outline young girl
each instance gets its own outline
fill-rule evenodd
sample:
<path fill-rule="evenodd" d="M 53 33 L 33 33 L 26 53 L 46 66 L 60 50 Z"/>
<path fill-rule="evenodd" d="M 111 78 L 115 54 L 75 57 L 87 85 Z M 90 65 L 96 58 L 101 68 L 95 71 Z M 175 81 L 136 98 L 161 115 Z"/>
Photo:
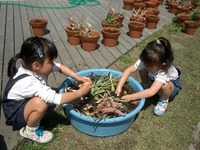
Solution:
<path fill-rule="evenodd" d="M 53 43 L 47 39 L 40 37 L 31 37 L 24 41 L 22 45 L 20 53 L 10 59 L 8 66 L 8 76 L 10 78 L 5 88 L 3 96 L 2 104 L 6 120 L 6 124 L 13 126 L 14 129 L 20 129 L 20 135 L 26 138 L 36 141 L 40 143 L 46 143 L 52 140 L 53 136 L 51 132 L 40 129 L 39 126 L 40 122 L 44 115 L 48 107 L 48 103 L 52 103 L 58 105 L 70 102 L 88 93 L 92 87 L 92 83 L 90 79 L 86 77 L 82 77 L 76 74 L 71 70 L 67 67 L 61 64 L 53 62 L 56 57 L 57 57 L 58 53 L 57 49 Z M 75 79 L 84 82 L 78 91 L 58 94 L 47 85 L 46 86 L 46 82 L 47 76 L 53 71 L 58 71 Z M 16 68 L 16 63 L 18 59 L 22 59 L 22 65 L 18 68 Z"/>
<path fill-rule="evenodd" d="M 171 46 L 168 40 L 162 37 L 161 37 L 156 40 L 148 43 L 140 55 L 140 59 L 132 66 L 128 67 L 124 72 L 120 80 L 116 90 L 116 94 L 119 96 L 123 86 L 130 74 L 138 70 L 142 81 L 142 84 L 145 89 L 142 91 L 138 92 L 134 94 L 126 95 L 121 98 L 127 102 L 136 103 L 138 99 L 151 97 L 156 94 L 160 95 L 159 96 L 159 99 L 157 104 L 154 109 L 154 114 L 155 114 L 159 116 L 165 115 L 164 114 L 167 108 L 169 100 L 173 100 L 175 96 L 179 93 L 182 88 L 181 88 L 179 80 L 180 72 L 173 64 L 174 56 L 172 51 Z"/>

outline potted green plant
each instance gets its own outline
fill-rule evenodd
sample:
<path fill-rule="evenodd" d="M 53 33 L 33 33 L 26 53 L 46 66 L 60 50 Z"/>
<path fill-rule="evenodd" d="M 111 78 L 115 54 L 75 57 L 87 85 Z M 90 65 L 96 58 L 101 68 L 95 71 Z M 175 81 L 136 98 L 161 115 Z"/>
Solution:
<path fill-rule="evenodd" d="M 46 34 L 46 28 L 48 21 L 46 18 L 34 18 L 30 20 L 29 23 L 32 28 L 32 33 L 36 36 L 42 36 Z"/>
<path fill-rule="evenodd" d="M 121 15 L 123 19 L 123 14 L 122 14 L 118 12 L 113 8 L 110 8 L 107 14 L 105 19 L 103 20 L 102 21 L 102 26 L 105 27 L 119 27 L 120 25 L 119 19 Z"/>
<path fill-rule="evenodd" d="M 190 19 L 194 21 L 199 21 L 200 19 L 200 6 L 196 7 L 198 8 L 192 9 L 192 11 L 190 13 Z"/>
<path fill-rule="evenodd" d="M 69 16 L 71 17 L 68 17 L 69 24 L 66 28 L 65 30 L 68 38 L 67 41 L 72 45 L 78 45 L 82 42 L 80 42 L 80 37 L 79 32 L 81 31 L 82 27 L 82 25 L 80 21 L 75 21 L 73 16 Z"/>
<path fill-rule="evenodd" d="M 189 13 L 190 12 L 190 8 L 187 4 L 189 3 L 185 0 L 181 0 L 180 4 L 177 8 L 177 12 L 178 14 L 181 13 Z"/>
<path fill-rule="evenodd" d="M 92 25 L 90 24 L 88 20 L 87 19 L 86 23 L 83 23 L 82 26 L 81 30 L 79 34 L 80 35 L 81 45 L 84 50 L 89 51 L 94 51 L 97 47 L 98 44 L 97 44 L 100 37 L 100 33 L 98 31 L 94 30 L 91 29 Z"/>
<path fill-rule="evenodd" d="M 194 4 L 194 7 L 199 7 L 200 5 L 200 0 L 192 0 L 191 3 Z"/>

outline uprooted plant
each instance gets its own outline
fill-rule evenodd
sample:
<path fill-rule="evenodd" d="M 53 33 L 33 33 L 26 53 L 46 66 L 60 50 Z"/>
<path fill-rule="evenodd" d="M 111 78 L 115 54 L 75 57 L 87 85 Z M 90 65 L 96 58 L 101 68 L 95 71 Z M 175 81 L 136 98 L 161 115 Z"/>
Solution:
<path fill-rule="evenodd" d="M 119 80 L 118 78 L 114 78 L 113 79 L 112 74 L 104 74 L 100 76 L 96 76 L 94 76 L 93 72 L 89 77 L 93 82 L 94 86 L 88 94 L 75 102 L 68 104 L 79 112 L 84 114 L 85 115 L 90 116 L 96 118 L 111 118 L 119 116 L 122 116 L 128 113 L 133 110 L 135 106 L 125 102 L 115 95 L 115 90 Z M 134 91 L 131 86 L 130 86 L 126 83 L 123 88 L 121 95 L 122 96 L 128 94 L 135 92 Z M 78 89 L 79 85 L 82 84 L 76 81 L 72 86 L 66 87 L 65 92 L 69 92 Z"/>

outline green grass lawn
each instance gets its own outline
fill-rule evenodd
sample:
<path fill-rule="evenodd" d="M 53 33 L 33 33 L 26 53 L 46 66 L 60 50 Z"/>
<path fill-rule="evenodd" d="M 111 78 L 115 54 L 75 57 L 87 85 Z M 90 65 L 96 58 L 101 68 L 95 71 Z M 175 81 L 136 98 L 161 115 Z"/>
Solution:
<path fill-rule="evenodd" d="M 147 99 L 149 105 L 143 110 L 140 113 L 129 129 L 118 135 L 112 137 L 102 138 L 89 136 L 79 132 L 69 124 L 62 111 L 53 114 L 46 123 L 48 128 L 54 133 L 54 137 L 53 141 L 47 144 L 38 144 L 34 142 L 28 141 L 21 142 L 15 149 L 46 149 L 51 150 L 55 149 L 60 150 L 60 149 L 81 150 L 117 150 L 115 149 L 124 150 L 186 150 L 190 144 L 195 142 L 191 135 L 194 130 L 194 128 L 200 120 L 200 68 L 200 28 L 194 36 L 190 36 L 180 32 L 177 28 L 172 25 L 165 27 L 141 43 L 114 63 L 108 68 L 116 69 L 122 71 L 127 67 L 133 64 L 137 60 L 142 49 L 148 42 L 162 36 L 167 38 L 171 42 L 175 57 L 174 63 L 182 70 L 181 80 L 183 89 L 175 99 L 170 104 L 165 116 L 159 117 L 153 115 L 153 111 L 154 105 L 151 99 Z M 197 149 L 200 149 L 200 142 L 196 141 L 197 145 Z M 134 77 L 139 80 L 138 75 L 134 73 Z"/>

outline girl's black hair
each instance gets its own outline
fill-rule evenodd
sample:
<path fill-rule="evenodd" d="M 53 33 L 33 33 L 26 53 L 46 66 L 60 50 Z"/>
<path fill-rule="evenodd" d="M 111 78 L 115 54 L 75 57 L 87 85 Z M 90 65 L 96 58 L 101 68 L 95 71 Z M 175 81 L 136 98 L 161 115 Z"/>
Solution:
<path fill-rule="evenodd" d="M 173 54 L 170 42 L 165 38 L 163 37 L 159 37 L 157 40 L 149 42 L 145 47 L 141 53 L 140 56 L 141 61 L 143 61 L 146 66 L 161 66 L 161 70 L 162 69 L 166 71 L 168 70 L 168 69 L 171 65 L 174 59 L 174 54 Z"/>
<path fill-rule="evenodd" d="M 13 57 L 10 60 L 8 64 L 8 69 L 7 73 L 8 77 L 11 77 L 15 75 L 17 71 L 16 64 L 17 60 L 20 58 L 22 59 L 24 67 L 30 70 L 32 70 L 31 69 L 33 62 L 37 62 L 41 64 L 43 64 L 45 58 L 49 58 L 51 62 L 53 60 L 58 57 L 58 52 L 56 47 L 53 42 L 45 38 L 39 37 L 35 36 L 37 37 L 30 37 L 24 41 L 21 47 L 21 51 Z"/>

